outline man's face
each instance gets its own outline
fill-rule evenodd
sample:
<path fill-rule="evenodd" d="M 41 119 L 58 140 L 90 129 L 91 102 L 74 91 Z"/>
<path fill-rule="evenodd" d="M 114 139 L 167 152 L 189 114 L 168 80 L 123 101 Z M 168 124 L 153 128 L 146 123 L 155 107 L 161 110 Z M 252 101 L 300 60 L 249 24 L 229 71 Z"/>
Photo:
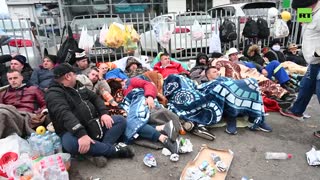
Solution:
<path fill-rule="evenodd" d="M 98 81 L 99 77 L 99 73 L 95 70 L 91 70 L 89 74 L 88 75 L 89 80 L 90 79 L 92 83 L 96 83 Z"/>
<path fill-rule="evenodd" d="M 297 53 L 297 48 L 292 48 L 289 50 L 292 54 L 296 55 Z"/>
<path fill-rule="evenodd" d="M 76 62 L 78 66 L 81 70 L 83 70 L 89 67 L 88 61 L 86 57 L 85 59 L 84 59 L 77 61 Z"/>
<path fill-rule="evenodd" d="M 209 81 L 210 79 L 210 81 L 215 79 L 219 77 L 220 76 L 220 72 L 215 68 L 210 68 L 207 73 L 207 77 Z"/>
<path fill-rule="evenodd" d="M 108 70 L 108 66 L 106 64 L 102 63 L 103 64 L 100 64 L 99 68 L 99 72 L 103 73 L 101 74 L 106 74 Z"/>
<path fill-rule="evenodd" d="M 75 87 L 76 83 L 76 74 L 74 72 L 70 72 L 66 74 L 65 73 L 65 78 L 68 82 L 70 86 L 71 87 Z"/>
<path fill-rule="evenodd" d="M 43 62 L 42 66 L 43 64 L 43 68 L 48 69 L 50 70 L 54 68 L 54 63 L 48 58 L 44 58 Z"/>
<path fill-rule="evenodd" d="M 206 59 L 205 58 L 201 58 L 200 60 L 199 58 L 199 63 L 202 65 L 206 65 L 207 63 Z"/>
<path fill-rule="evenodd" d="M 170 64 L 170 57 L 165 55 L 163 57 L 162 55 L 160 62 L 161 62 L 161 66 L 165 67 Z"/>
<path fill-rule="evenodd" d="M 18 88 L 22 85 L 23 77 L 19 72 L 10 72 L 12 73 L 7 73 L 7 78 L 9 83 L 12 88 Z"/>
<path fill-rule="evenodd" d="M 136 71 L 138 67 L 137 64 L 132 64 L 129 68 L 131 72 Z"/>
<path fill-rule="evenodd" d="M 235 62 L 239 61 L 238 60 L 238 53 L 232 53 L 234 54 L 230 54 L 229 57 L 230 61 Z"/>
<path fill-rule="evenodd" d="M 20 63 L 20 62 L 14 59 L 12 59 L 10 63 L 10 69 L 20 71 L 18 72 L 22 72 L 22 70 L 24 66 L 24 65 Z"/>

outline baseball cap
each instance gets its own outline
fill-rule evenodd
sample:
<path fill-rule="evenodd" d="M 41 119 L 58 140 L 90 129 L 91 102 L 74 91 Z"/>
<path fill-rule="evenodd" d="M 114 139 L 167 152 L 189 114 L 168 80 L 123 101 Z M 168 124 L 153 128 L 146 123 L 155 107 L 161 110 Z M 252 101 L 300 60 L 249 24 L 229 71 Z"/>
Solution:
<path fill-rule="evenodd" d="M 66 74 L 70 72 L 75 72 L 73 73 L 77 72 L 75 70 L 70 64 L 66 63 L 61 63 L 63 64 L 60 64 L 56 67 L 54 69 L 54 76 L 56 79 L 61 77 Z"/>

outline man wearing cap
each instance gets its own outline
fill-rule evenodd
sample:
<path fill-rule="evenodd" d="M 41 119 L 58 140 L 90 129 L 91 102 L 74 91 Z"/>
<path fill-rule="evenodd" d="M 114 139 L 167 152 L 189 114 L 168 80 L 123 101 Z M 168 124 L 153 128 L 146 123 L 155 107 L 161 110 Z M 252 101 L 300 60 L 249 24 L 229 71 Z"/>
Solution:
<path fill-rule="evenodd" d="M 312 21 L 308 23 L 303 23 L 302 38 L 302 52 L 307 63 L 309 64 L 307 72 L 301 81 L 298 96 L 292 107 L 288 109 L 282 109 L 280 112 L 282 115 L 301 120 L 305 116 L 303 115 L 314 93 L 316 93 L 320 103 L 320 40 L 320 2 L 317 0 L 303 0 L 305 1 L 297 0 L 293 0 L 291 5 L 293 9 L 302 8 L 312 8 Z M 315 136 L 320 138 L 320 130 L 313 133 Z"/>
<path fill-rule="evenodd" d="M 87 56 L 86 57 L 86 53 L 84 49 L 80 49 L 80 48 L 75 51 L 75 58 L 76 62 L 75 65 L 77 68 L 76 67 L 77 74 L 88 74 L 91 69 L 94 65 L 95 64 L 90 64 L 90 63 Z"/>
<path fill-rule="evenodd" d="M 21 55 L 16 55 L 10 62 L 10 68 L 8 69 L 16 70 L 20 72 L 23 77 L 23 83 L 28 83 L 32 74 L 32 70 L 33 71 L 29 64 L 25 61 L 27 61 L 25 56 Z M 9 83 L 6 76 L 8 74 L 6 73 L 7 71 L 9 70 L 2 72 L 1 76 L 1 80 L 0 87 L 8 85 Z"/>
<path fill-rule="evenodd" d="M 298 53 L 298 48 L 296 44 L 293 43 L 288 46 L 288 51 L 286 55 L 286 60 L 289 61 L 290 61 L 302 66 L 307 66 L 307 64 L 303 56 Z"/>
<path fill-rule="evenodd" d="M 291 93 L 296 93 L 286 84 L 289 82 L 290 78 L 286 71 L 285 70 L 277 60 L 274 60 L 272 61 L 264 67 L 257 64 L 251 63 L 253 62 L 239 61 L 238 52 L 239 51 L 235 48 L 230 48 L 227 55 L 228 55 L 230 61 L 247 66 L 249 68 L 255 68 L 261 73 L 265 76 L 270 79 L 274 76 L 277 81 L 278 81 L 280 85 Z"/>
<path fill-rule="evenodd" d="M 61 137 L 63 149 L 72 154 L 85 154 L 88 159 L 98 167 L 102 167 L 106 165 L 106 157 L 111 157 L 130 158 L 134 156 L 132 149 L 126 145 L 122 143 L 115 144 L 123 133 L 126 127 L 126 119 L 122 116 L 108 116 L 108 110 L 104 104 L 103 100 L 90 90 L 83 86 L 80 82 L 76 81 L 75 69 L 69 63 L 63 63 L 56 67 L 54 71 L 55 80 L 50 86 L 46 94 L 46 100 L 49 114 L 56 132 Z M 97 119 L 101 126 L 104 135 L 100 140 L 90 134 L 93 130 L 87 125 L 91 119 Z M 101 130 L 97 126 L 97 130 Z"/>
<path fill-rule="evenodd" d="M 34 70 L 31 77 L 30 82 L 30 84 L 36 86 L 40 88 L 41 90 L 46 91 L 50 84 L 54 78 L 53 70 L 58 59 L 57 60 L 57 56 L 47 54 L 47 52 L 45 49 L 45 55 L 43 59 L 43 63 L 39 66 L 39 68 Z"/>
<path fill-rule="evenodd" d="M 9 87 L 5 90 L 0 93 L 0 102 L 1 106 L 0 121 L 0 138 L 2 138 L 14 132 L 21 136 L 31 135 L 32 129 L 40 125 L 44 122 L 45 118 L 46 111 L 46 104 L 44 99 L 44 95 L 40 89 L 34 86 L 23 85 L 23 77 L 20 72 L 16 70 L 10 69 L 6 74 L 7 79 L 8 77 Z"/>

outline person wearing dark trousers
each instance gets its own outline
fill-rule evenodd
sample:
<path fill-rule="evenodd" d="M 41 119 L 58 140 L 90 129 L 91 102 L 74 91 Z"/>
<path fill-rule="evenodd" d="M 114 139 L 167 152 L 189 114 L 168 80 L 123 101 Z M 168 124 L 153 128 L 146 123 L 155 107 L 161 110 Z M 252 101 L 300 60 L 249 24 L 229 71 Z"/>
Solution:
<path fill-rule="evenodd" d="M 281 109 L 280 112 L 282 115 L 290 117 L 295 119 L 302 120 L 304 119 L 304 113 L 314 93 L 317 95 L 319 103 L 320 101 L 320 44 L 315 42 L 320 42 L 320 2 L 317 0 L 308 0 L 304 1 L 296 0 L 292 0 L 292 8 L 296 9 L 299 8 L 312 8 L 312 21 L 308 23 L 303 23 L 303 27 L 304 30 L 302 34 L 302 51 L 304 55 L 305 61 L 309 64 L 308 69 L 301 82 L 299 91 L 298 96 L 296 100 L 290 108 L 286 109 Z M 320 138 L 320 130 L 313 133 L 316 137 Z"/>
<path fill-rule="evenodd" d="M 98 167 L 104 167 L 107 161 L 106 158 L 113 157 L 126 158 L 130 158 L 134 156 L 133 150 L 125 144 L 120 142 L 119 141 L 126 127 L 126 119 L 122 116 L 109 116 L 107 107 L 104 104 L 103 100 L 90 90 L 85 87 L 79 82 L 76 79 L 75 69 L 69 63 L 63 63 L 56 67 L 54 71 L 55 80 L 49 87 L 46 93 L 46 101 L 49 113 L 51 119 L 56 133 L 61 137 L 63 149 L 72 154 L 84 154 L 86 158 Z"/>

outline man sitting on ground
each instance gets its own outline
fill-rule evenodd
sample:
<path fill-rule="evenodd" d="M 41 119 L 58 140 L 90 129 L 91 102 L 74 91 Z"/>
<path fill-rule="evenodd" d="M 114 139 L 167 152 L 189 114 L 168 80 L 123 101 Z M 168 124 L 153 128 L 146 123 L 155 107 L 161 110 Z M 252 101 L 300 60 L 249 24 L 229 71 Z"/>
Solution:
<path fill-rule="evenodd" d="M 182 65 L 176 62 L 170 60 L 170 55 L 166 53 L 162 53 L 160 56 L 160 61 L 154 65 L 154 71 L 156 71 L 160 73 L 163 77 L 164 78 L 165 78 L 171 74 L 185 74 L 189 75 L 189 72 L 182 67 Z"/>
<path fill-rule="evenodd" d="M 40 89 L 34 86 L 22 85 L 23 77 L 19 71 L 15 70 L 9 70 L 6 75 L 9 83 L 9 87 L 5 90 L 0 93 L 0 102 L 1 106 L 0 121 L 1 126 L 0 127 L 0 138 L 5 137 L 13 133 L 17 133 L 19 136 L 23 136 L 28 135 L 34 131 L 30 128 L 34 128 L 42 124 L 45 119 L 46 110 L 46 106 L 43 93 Z"/>
<path fill-rule="evenodd" d="M 61 137 L 63 149 L 72 154 L 85 154 L 88 159 L 98 167 L 104 167 L 106 164 L 106 158 L 111 157 L 130 158 L 134 156 L 132 149 L 123 143 L 116 144 L 126 128 L 126 119 L 122 116 L 108 116 L 108 110 L 101 99 L 93 92 L 83 86 L 80 82 L 76 81 L 76 76 L 74 68 L 70 65 L 66 63 L 58 65 L 54 70 L 55 80 L 49 88 L 46 94 L 46 100 L 49 112 L 49 114 L 56 132 Z M 100 138 L 95 136 L 93 136 L 94 132 L 100 132 L 101 128 L 104 136 Z M 98 123 L 96 129 L 92 129 L 92 124 L 88 124 L 95 119 L 99 120 L 93 122 Z"/>

